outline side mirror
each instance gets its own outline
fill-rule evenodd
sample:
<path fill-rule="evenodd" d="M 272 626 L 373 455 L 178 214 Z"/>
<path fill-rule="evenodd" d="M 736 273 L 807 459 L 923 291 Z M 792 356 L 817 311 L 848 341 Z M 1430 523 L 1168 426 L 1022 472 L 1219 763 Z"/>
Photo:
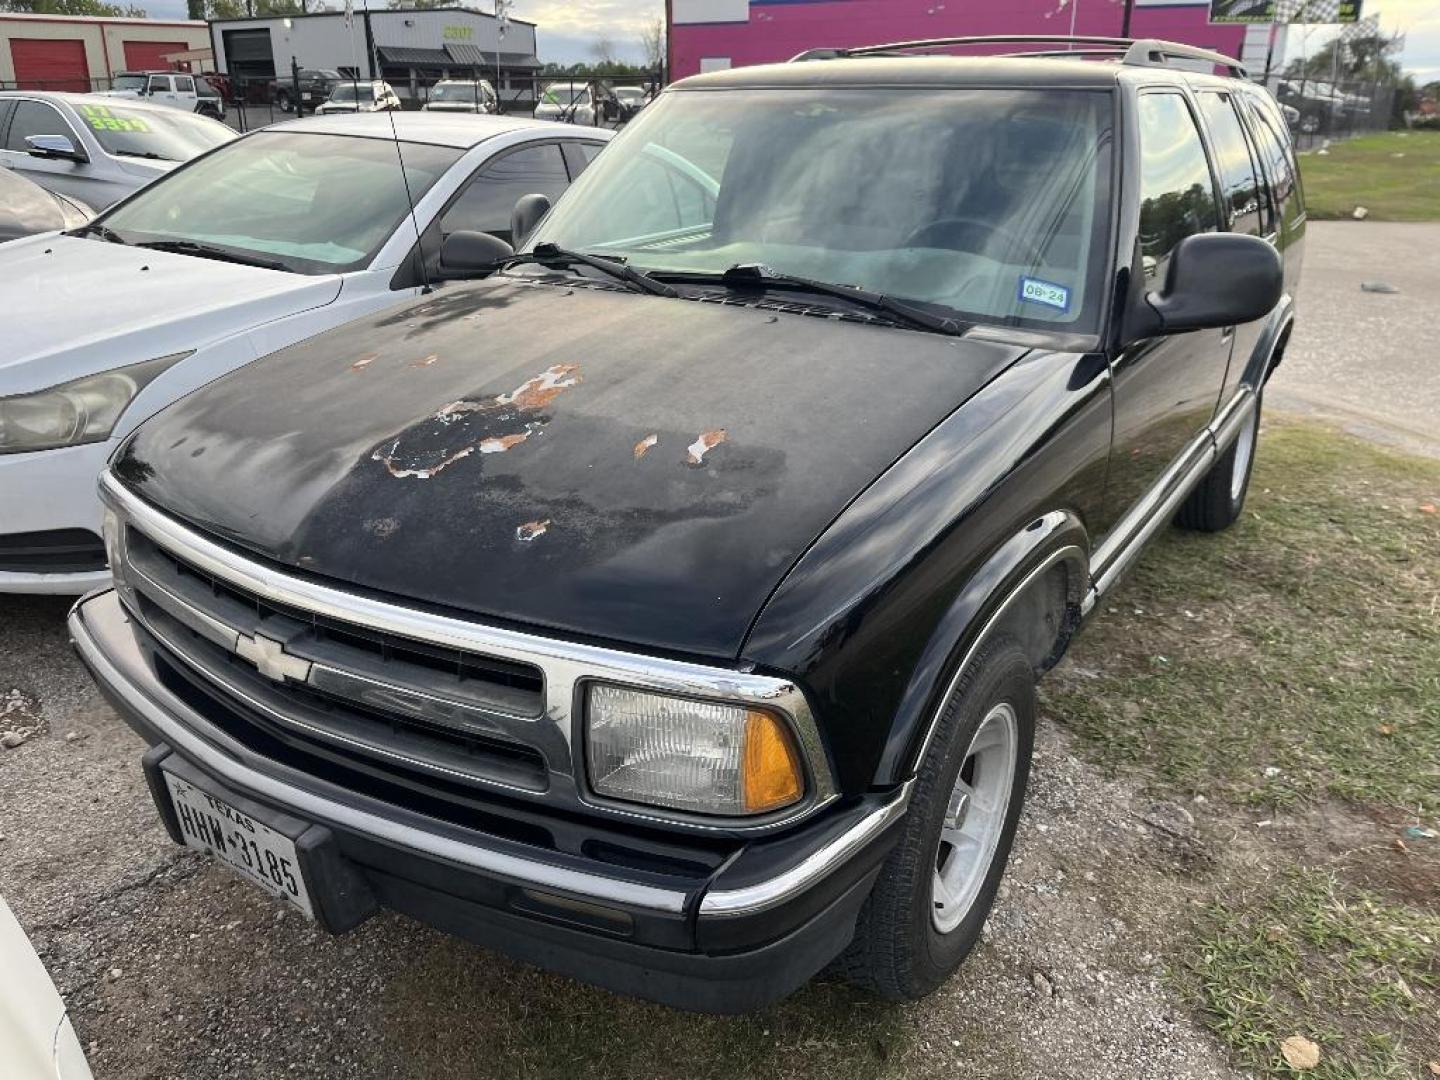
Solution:
<path fill-rule="evenodd" d="M 1189 236 L 1180 241 L 1171 253 L 1164 290 L 1145 294 L 1133 321 L 1134 337 L 1147 337 L 1238 325 L 1263 318 L 1278 304 L 1284 289 L 1282 260 L 1275 247 L 1257 237 L 1224 233 L 1208 233 Z"/>
<path fill-rule="evenodd" d="M 59 160 L 68 160 L 80 163 L 88 161 L 88 157 L 82 150 L 78 150 L 67 136 L 55 135 L 26 136 L 27 151 L 29 155 L 44 159 Z"/>
<path fill-rule="evenodd" d="M 440 254 L 440 272 L 442 277 L 450 279 L 482 278 L 494 272 L 499 261 L 515 254 L 511 245 L 487 233 L 469 230 L 457 230 L 444 237 Z"/>
<path fill-rule="evenodd" d="M 512 241 L 518 248 L 551 209 L 551 201 L 545 194 L 529 194 L 519 198 L 512 211 L 511 224 Z"/>

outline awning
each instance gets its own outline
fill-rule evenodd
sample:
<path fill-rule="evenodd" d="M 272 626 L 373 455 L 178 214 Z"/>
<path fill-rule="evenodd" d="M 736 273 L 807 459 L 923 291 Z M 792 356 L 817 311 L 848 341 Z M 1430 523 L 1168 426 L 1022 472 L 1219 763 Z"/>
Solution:
<path fill-rule="evenodd" d="M 379 46 L 377 50 L 382 63 L 399 66 L 428 67 L 451 67 L 453 62 L 445 50 L 408 47 Z"/>
<path fill-rule="evenodd" d="M 470 67 L 493 69 L 497 66 L 497 53 L 488 52 L 473 44 L 459 44 L 447 43 L 444 47 L 454 65 Z M 514 52 L 500 52 L 498 56 L 498 65 L 503 69 L 515 69 L 520 68 L 537 70 L 543 66 L 536 56 Z"/>

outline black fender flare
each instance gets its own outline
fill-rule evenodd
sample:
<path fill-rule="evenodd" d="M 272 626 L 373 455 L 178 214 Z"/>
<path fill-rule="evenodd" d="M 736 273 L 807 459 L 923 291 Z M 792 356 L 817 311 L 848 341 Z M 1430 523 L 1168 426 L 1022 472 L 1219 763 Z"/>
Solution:
<path fill-rule="evenodd" d="M 1067 570 L 1065 626 L 1060 627 L 1055 652 L 1041 666 L 1041 671 L 1056 662 L 1080 620 L 1084 597 L 1090 588 L 1089 537 L 1081 519 L 1067 509 L 1046 512 L 996 548 L 958 594 L 936 626 L 908 680 L 873 781 L 878 788 L 900 783 L 912 776 L 926 750 L 941 710 L 968 662 L 1027 588 L 1054 566 L 1063 565 Z"/>
<path fill-rule="evenodd" d="M 1286 293 L 1281 300 L 1266 318 L 1264 330 L 1257 340 L 1240 381 L 1259 392 L 1279 364 L 1279 351 L 1287 339 L 1295 319 L 1295 301 L 1292 294 Z"/>

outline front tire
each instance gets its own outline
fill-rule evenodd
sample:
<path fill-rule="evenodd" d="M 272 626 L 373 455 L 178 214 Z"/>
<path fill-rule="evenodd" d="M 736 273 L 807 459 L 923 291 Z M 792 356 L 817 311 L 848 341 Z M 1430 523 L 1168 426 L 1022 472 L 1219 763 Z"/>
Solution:
<path fill-rule="evenodd" d="M 1176 517 L 1176 524 L 1185 529 L 1207 532 L 1219 532 L 1229 527 L 1241 516 L 1253 468 L 1261 415 L 1261 400 L 1257 394 L 1253 414 L 1229 448 L 1219 457 L 1206 475 L 1182 505 Z"/>
<path fill-rule="evenodd" d="M 283 112 L 289 113 L 293 111 L 293 102 L 290 94 L 286 91 L 282 91 L 277 94 L 275 101 L 276 106 Z"/>
<path fill-rule="evenodd" d="M 954 972 L 977 943 L 995 897 L 1012 846 L 1027 785 L 1035 728 L 1035 679 L 1033 667 L 1019 643 L 1007 636 L 995 636 L 980 649 L 944 706 L 937 729 L 915 780 L 904 832 L 882 868 L 875 887 L 858 916 L 855 937 L 837 965 L 844 976 L 890 1000 L 916 1000 L 937 988 Z"/>

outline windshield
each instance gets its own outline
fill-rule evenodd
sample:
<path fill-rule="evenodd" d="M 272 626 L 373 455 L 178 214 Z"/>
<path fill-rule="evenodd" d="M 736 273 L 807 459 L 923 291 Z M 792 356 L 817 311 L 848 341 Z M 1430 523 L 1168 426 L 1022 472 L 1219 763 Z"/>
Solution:
<path fill-rule="evenodd" d="M 569 105 L 586 93 L 587 87 L 583 84 L 553 84 L 545 88 L 542 99 L 545 103 L 563 105 Z"/>
<path fill-rule="evenodd" d="M 116 90 L 131 90 L 144 89 L 148 81 L 148 76 L 143 74 L 122 74 L 115 77 L 112 88 Z"/>
<path fill-rule="evenodd" d="M 738 264 L 761 264 L 773 270 L 930 304 L 968 320 L 1080 330 L 1098 328 L 1111 152 L 1111 101 L 1108 92 L 875 88 L 670 92 L 653 103 L 600 154 L 534 234 L 528 246 L 548 242 L 567 249 L 623 257 L 643 271 L 719 274 Z"/>
<path fill-rule="evenodd" d="M 351 82 L 339 83 L 331 92 L 329 100 L 338 101 L 347 101 L 362 100 L 373 100 L 378 89 L 372 84 L 367 82 L 358 84 Z"/>
<path fill-rule="evenodd" d="M 476 101 L 478 92 L 477 85 L 470 83 L 442 83 L 435 86 L 431 93 L 431 99 L 438 101 L 451 101 L 472 102 Z"/>
<path fill-rule="evenodd" d="M 300 273 L 321 274 L 359 269 L 368 263 L 410 210 L 394 141 L 337 135 L 261 131 L 156 182 L 101 219 L 105 225 L 133 244 L 177 239 L 218 246 L 281 262 L 286 268 Z M 463 153 L 457 148 L 400 143 L 411 193 L 416 202 Z"/>
<path fill-rule="evenodd" d="M 222 123 L 194 114 L 174 109 L 133 109 L 119 106 L 75 105 L 81 121 L 88 126 L 104 150 L 113 155 L 142 157 L 173 161 L 185 161 L 236 137 L 237 133 Z"/>

